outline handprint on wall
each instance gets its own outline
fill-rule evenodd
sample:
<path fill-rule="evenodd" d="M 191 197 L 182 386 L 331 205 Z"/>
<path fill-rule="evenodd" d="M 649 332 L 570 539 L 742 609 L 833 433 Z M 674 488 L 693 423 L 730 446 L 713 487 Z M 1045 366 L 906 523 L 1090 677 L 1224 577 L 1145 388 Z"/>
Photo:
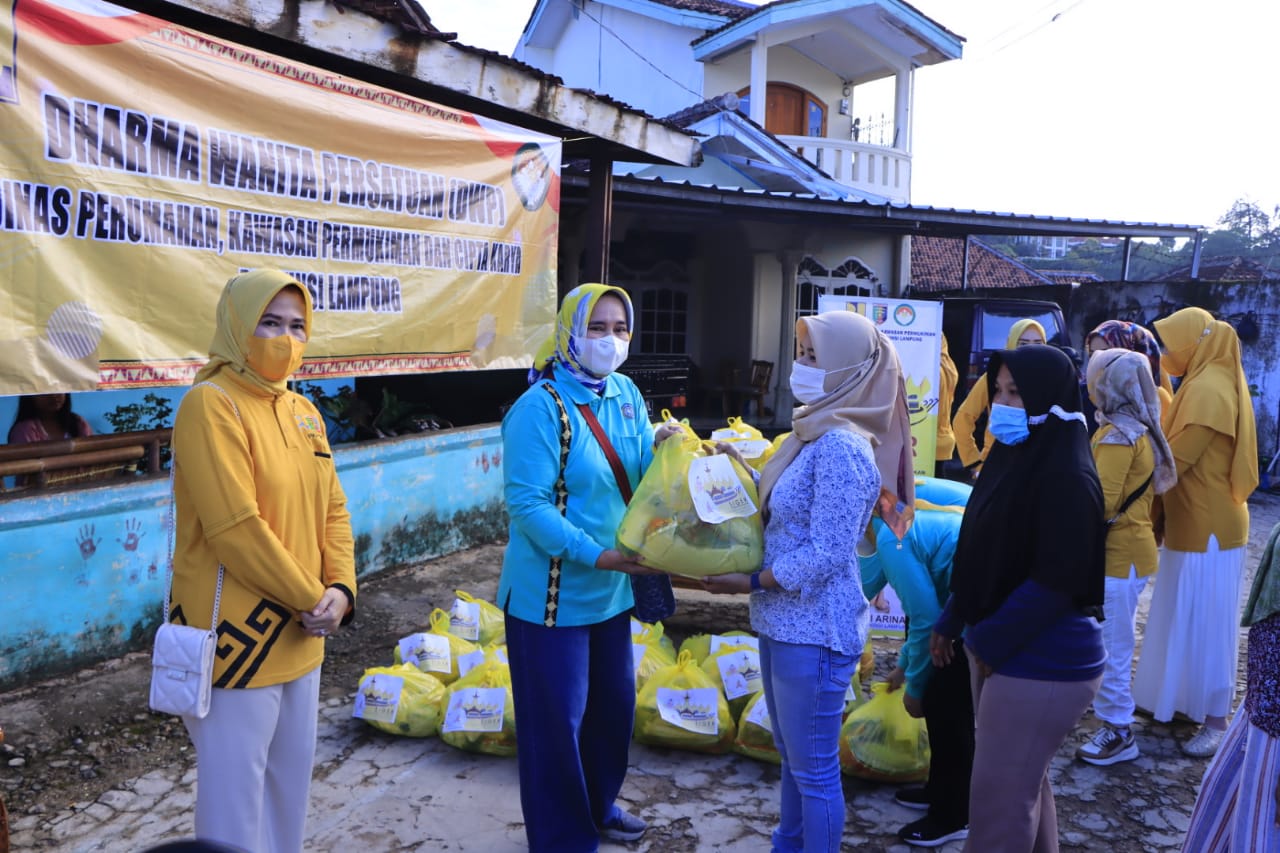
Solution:
<path fill-rule="evenodd" d="M 89 560 L 96 552 L 98 544 L 101 542 L 101 537 L 95 538 L 95 525 L 91 523 L 80 527 L 77 537 L 77 543 L 83 560 Z"/>
<path fill-rule="evenodd" d="M 140 544 L 140 540 L 145 534 L 141 520 L 134 518 L 130 518 L 125 523 L 125 538 L 116 540 L 121 543 L 125 551 L 133 552 L 137 550 Z"/>

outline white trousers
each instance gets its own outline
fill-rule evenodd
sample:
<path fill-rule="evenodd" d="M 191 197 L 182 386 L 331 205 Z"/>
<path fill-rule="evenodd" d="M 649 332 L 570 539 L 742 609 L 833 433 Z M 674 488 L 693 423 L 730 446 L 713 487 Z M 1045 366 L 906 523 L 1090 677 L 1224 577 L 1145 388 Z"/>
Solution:
<path fill-rule="evenodd" d="M 1107 653 L 1107 659 L 1099 689 L 1093 703 L 1094 714 L 1102 721 L 1114 727 L 1127 727 L 1133 722 L 1134 704 L 1131 688 L 1132 668 L 1135 645 L 1136 615 L 1139 599 L 1147 584 L 1148 577 L 1139 577 L 1131 565 L 1128 577 L 1118 578 L 1109 576 L 1105 577 L 1104 620 L 1101 625 L 1103 643 Z"/>
<path fill-rule="evenodd" d="M 213 689 L 210 713 L 202 720 L 183 718 L 197 753 L 197 789 L 195 827 L 197 839 L 234 845 L 252 853 L 299 853 L 302 849 L 316 741 L 320 667 L 288 683 L 259 688 Z"/>

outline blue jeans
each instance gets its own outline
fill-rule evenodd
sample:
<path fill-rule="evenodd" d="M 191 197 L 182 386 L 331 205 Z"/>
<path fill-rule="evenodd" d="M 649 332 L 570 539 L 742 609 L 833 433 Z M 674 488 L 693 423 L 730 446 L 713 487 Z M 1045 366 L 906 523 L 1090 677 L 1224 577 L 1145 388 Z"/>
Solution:
<path fill-rule="evenodd" d="M 633 724 L 636 692 L 632 655 L 629 613 L 622 613 L 602 623 L 576 627 L 549 627 L 521 620 L 507 613 L 505 619 L 512 688 L 518 720 L 517 753 L 521 803 L 530 853 L 590 853 L 599 849 L 599 828 L 616 814 L 615 800 L 626 776 Z"/>
<path fill-rule="evenodd" d="M 818 646 L 784 643 L 760 636 L 760 651 L 765 697 L 772 723 L 773 735 L 782 763 L 780 822 L 772 837 L 773 853 L 839 851 L 845 822 L 845 804 L 838 757 L 838 742 L 846 691 L 857 666 L 857 657 Z"/>

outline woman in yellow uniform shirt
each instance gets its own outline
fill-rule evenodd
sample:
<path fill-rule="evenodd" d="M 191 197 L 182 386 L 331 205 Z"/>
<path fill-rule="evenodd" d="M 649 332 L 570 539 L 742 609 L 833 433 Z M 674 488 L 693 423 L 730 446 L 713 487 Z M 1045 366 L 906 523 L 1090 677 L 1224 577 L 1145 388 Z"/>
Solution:
<path fill-rule="evenodd" d="M 1157 546 L 1151 519 L 1154 496 L 1165 493 L 1177 480 L 1172 454 L 1161 428 L 1161 403 L 1148 359 L 1140 353 L 1116 347 L 1093 354 L 1087 368 L 1088 391 L 1096 405 L 1100 426 L 1092 438 L 1092 451 L 1103 494 L 1104 517 L 1110 522 L 1106 537 L 1104 619 L 1101 624 L 1107 660 L 1099 690 L 1093 701 L 1094 714 L 1103 725 L 1076 751 L 1076 757 L 1092 765 L 1105 766 L 1138 758 L 1139 748 L 1131 729 L 1134 710 L 1131 685 L 1137 603 L 1158 563 Z"/>
<path fill-rule="evenodd" d="M 319 678 L 325 639 L 353 614 L 356 583 L 350 518 L 319 413 L 307 399 L 286 389 L 286 379 L 301 365 L 303 348 L 311 333 L 312 309 L 307 290 L 286 274 L 258 269 L 232 278 L 222 291 L 209 360 L 179 407 L 174 430 L 176 540 L 170 621 L 208 627 L 223 566 L 211 708 L 204 719 L 183 718 L 197 753 L 196 835 L 199 839 L 232 845 L 256 853 L 299 853 L 302 848 L 316 737 Z"/>
<path fill-rule="evenodd" d="M 952 421 L 956 447 L 963 465 L 975 479 L 982 463 L 986 458 L 994 441 L 990 429 L 986 430 L 982 448 L 978 447 L 975 435 L 978 420 L 988 413 L 990 404 L 985 373 L 979 377 L 956 413 Z M 1046 336 L 1043 327 L 1035 319 L 1021 319 L 1014 323 L 1007 338 L 1006 349 L 1011 350 L 1024 346 L 1046 343 Z"/>
<path fill-rule="evenodd" d="M 1259 482 L 1254 416 L 1235 329 L 1200 308 L 1185 308 L 1153 324 L 1164 349 L 1162 364 L 1171 376 L 1183 378 L 1165 415 L 1165 429 L 1177 466 L 1177 484 L 1163 496 L 1165 519 L 1165 551 L 1152 599 L 1142 653 L 1135 676 L 1133 693 L 1138 706 L 1151 710 L 1157 721 L 1168 722 L 1177 711 L 1204 725 L 1182 748 L 1196 758 L 1212 755 L 1220 744 L 1232 706 L 1237 670 L 1240 593 L 1249 528 L 1248 498 Z"/>

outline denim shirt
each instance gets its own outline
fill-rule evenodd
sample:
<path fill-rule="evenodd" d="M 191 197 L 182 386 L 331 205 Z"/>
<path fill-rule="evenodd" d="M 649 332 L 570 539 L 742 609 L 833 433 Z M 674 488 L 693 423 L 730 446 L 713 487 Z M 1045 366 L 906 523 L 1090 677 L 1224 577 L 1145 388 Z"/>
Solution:
<path fill-rule="evenodd" d="M 771 569 L 779 587 L 751 593 L 751 625 L 756 632 L 779 642 L 814 645 L 853 655 L 860 655 L 868 635 L 869 605 L 863 593 L 855 546 L 866 527 L 880 491 L 880 477 L 869 440 L 862 435 L 846 430 L 832 430 L 804 447 L 778 479 L 769 496 L 769 517 L 765 532 L 764 566 Z"/>

